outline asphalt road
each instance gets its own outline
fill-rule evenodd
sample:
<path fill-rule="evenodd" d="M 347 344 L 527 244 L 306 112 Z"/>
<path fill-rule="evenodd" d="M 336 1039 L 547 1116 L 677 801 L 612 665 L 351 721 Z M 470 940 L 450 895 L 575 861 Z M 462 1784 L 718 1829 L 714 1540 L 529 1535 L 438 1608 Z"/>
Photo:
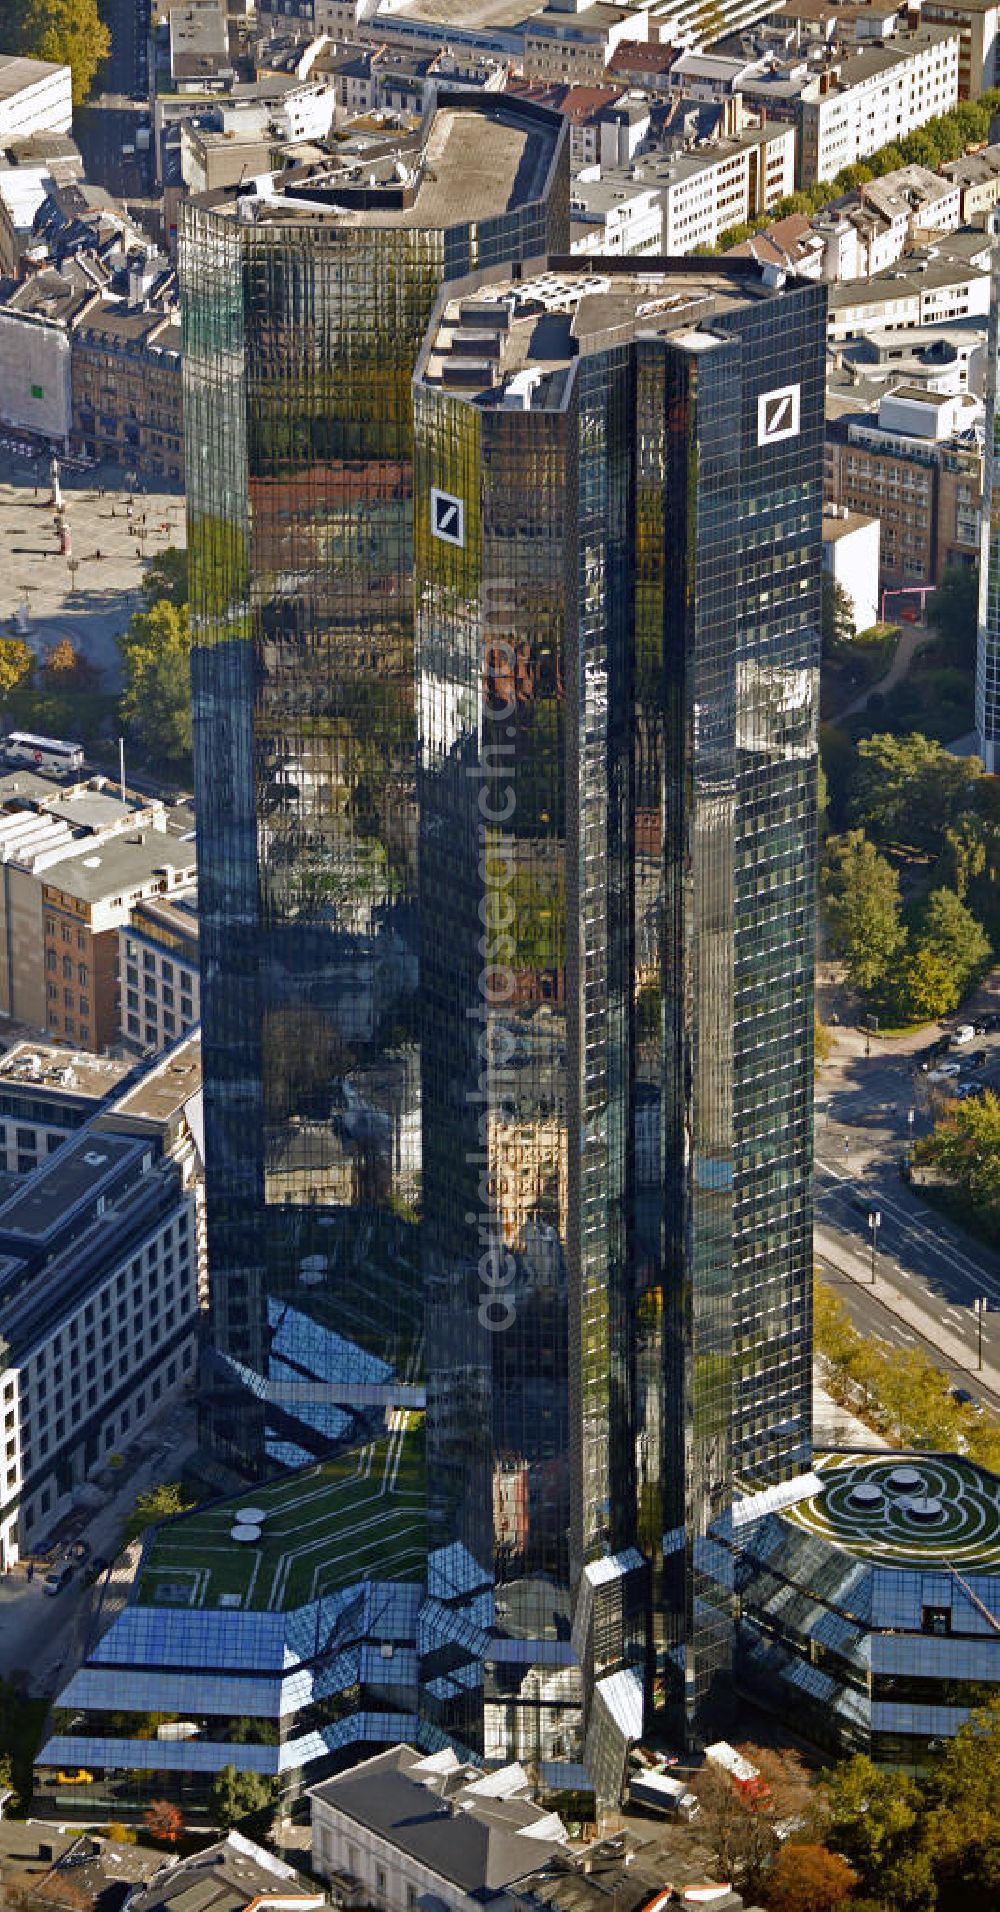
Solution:
<path fill-rule="evenodd" d="M 925 1345 L 961 1385 L 1000 1411 L 1000 1258 L 948 1220 L 901 1177 L 900 1168 L 909 1143 L 932 1126 L 932 1091 L 912 1052 L 926 1049 L 931 1035 L 892 1044 L 872 1038 L 866 1056 L 863 1037 L 850 1033 L 854 1053 L 842 1053 L 822 1072 L 817 1091 L 816 1180 L 817 1263 L 844 1298 L 857 1327 L 899 1347 Z M 961 1060 L 962 1079 L 1000 1090 L 1000 1032 L 949 1053 L 949 1060 Z M 978 1370 L 978 1326 L 972 1305 L 978 1296 L 986 1296 L 990 1310 L 983 1321 L 983 1375 Z M 983 1048 L 989 1053 L 985 1069 L 970 1068 L 970 1055 Z M 873 1231 L 876 1240 L 875 1283 L 871 1286 Z M 876 1232 L 868 1221 L 874 1212 L 881 1218 Z"/>

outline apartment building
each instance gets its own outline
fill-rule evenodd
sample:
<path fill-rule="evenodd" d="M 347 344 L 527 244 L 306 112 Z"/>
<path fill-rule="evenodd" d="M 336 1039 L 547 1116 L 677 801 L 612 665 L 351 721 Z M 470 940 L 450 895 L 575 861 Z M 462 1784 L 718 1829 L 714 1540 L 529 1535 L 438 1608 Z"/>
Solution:
<path fill-rule="evenodd" d="M 131 799 L 124 803 L 104 790 L 102 778 L 58 790 L 44 780 L 19 773 L 0 780 L 0 959 L 0 1013 L 45 1030 L 77 1047 L 98 1050 L 119 1040 L 120 1020 L 118 973 L 119 931 L 137 902 L 191 886 L 195 872 L 194 843 L 168 830 L 167 812 L 157 800 Z"/>
<path fill-rule="evenodd" d="M 601 161 L 605 111 L 621 99 L 621 85 L 583 86 L 529 82 L 519 78 L 510 78 L 504 90 L 510 95 L 559 112 L 570 126 L 570 170 L 573 175 Z"/>
<path fill-rule="evenodd" d="M 90 457 L 120 462 L 145 475 L 179 483 L 183 475 L 183 412 L 180 314 L 170 291 L 162 291 L 150 305 L 148 295 L 138 301 L 100 300 L 75 327 L 71 339 L 72 433 L 76 445 Z"/>
<path fill-rule="evenodd" d="M 199 1150 L 200 1052 L 195 1035 L 139 1078 L 39 1168 L 0 1206 L 0 1331 L 6 1356 L 0 1383 L 3 1449 L 0 1476 L 0 1565 L 7 1567 L 71 1509 L 82 1488 L 194 1372 L 197 1324 L 203 1280 L 201 1167 Z"/>
<path fill-rule="evenodd" d="M 1000 202 L 1000 144 L 993 144 L 975 153 L 965 155 L 959 159 L 942 164 L 940 174 L 959 187 L 962 223 L 968 224 L 990 211 Z"/>
<path fill-rule="evenodd" d="M 140 902 L 132 911 L 129 921 L 120 931 L 120 959 L 121 1035 L 129 1045 L 160 1050 L 191 1030 L 200 1021 L 200 987 L 196 888 L 192 887 L 166 896 L 156 896 Z"/>
<path fill-rule="evenodd" d="M 880 520 L 881 587 L 935 584 L 948 564 L 972 564 L 978 556 L 983 482 L 983 451 L 973 426 L 983 409 L 967 396 L 932 393 L 923 388 L 904 384 L 879 394 L 869 409 L 846 410 L 829 420 L 825 446 L 824 493 L 826 504 Z"/>
<path fill-rule="evenodd" d="M 951 108 L 958 102 L 959 36 L 956 27 L 926 26 L 885 46 L 870 47 L 838 62 L 803 87 L 800 102 L 800 179 L 803 184 L 832 179 L 846 166 L 863 159 Z"/>
<path fill-rule="evenodd" d="M 773 209 L 781 199 L 794 190 L 796 139 L 794 127 L 779 125 L 764 126 L 718 142 L 705 149 L 675 154 L 652 167 L 661 193 L 663 225 L 663 251 L 667 254 L 687 254 L 700 245 L 714 245 L 725 230 Z"/>
<path fill-rule="evenodd" d="M 660 195 L 653 189 L 614 174 L 592 180 L 576 178 L 571 191 L 571 253 L 575 255 L 621 256 L 643 254 L 660 254 L 663 250 Z"/>

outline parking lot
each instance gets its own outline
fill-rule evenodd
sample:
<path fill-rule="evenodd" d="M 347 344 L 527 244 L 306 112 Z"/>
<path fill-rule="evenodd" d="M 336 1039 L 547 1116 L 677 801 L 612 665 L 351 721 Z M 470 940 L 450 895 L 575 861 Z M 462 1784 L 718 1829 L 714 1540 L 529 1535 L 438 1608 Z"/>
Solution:
<path fill-rule="evenodd" d="M 22 634 L 40 659 L 65 637 L 101 675 L 101 688 L 112 692 L 119 687 L 119 659 L 116 640 L 141 602 L 141 582 L 147 563 L 168 545 L 185 544 L 184 498 L 179 488 L 150 491 L 117 466 L 60 465 L 59 480 L 69 549 L 63 550 L 47 455 L 27 454 L 9 439 L 0 441 L 0 545 L 7 559 L 0 571 L 0 627 L 6 635 Z"/>
<path fill-rule="evenodd" d="M 941 1096 L 964 1099 L 1000 1088 L 1000 1013 L 989 1011 L 958 1025 L 955 1029 L 942 1035 L 913 1057 L 916 1096 L 921 1101 L 928 1100 L 932 1092 Z"/>

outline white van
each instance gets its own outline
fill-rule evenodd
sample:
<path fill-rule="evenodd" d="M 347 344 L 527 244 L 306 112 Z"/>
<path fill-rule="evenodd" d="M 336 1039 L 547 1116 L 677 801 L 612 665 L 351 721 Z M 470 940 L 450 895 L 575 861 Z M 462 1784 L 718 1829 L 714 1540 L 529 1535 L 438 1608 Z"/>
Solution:
<path fill-rule="evenodd" d="M 975 1040 L 975 1027 L 969 1023 L 964 1023 L 957 1027 L 952 1037 L 952 1046 L 963 1046 Z"/>

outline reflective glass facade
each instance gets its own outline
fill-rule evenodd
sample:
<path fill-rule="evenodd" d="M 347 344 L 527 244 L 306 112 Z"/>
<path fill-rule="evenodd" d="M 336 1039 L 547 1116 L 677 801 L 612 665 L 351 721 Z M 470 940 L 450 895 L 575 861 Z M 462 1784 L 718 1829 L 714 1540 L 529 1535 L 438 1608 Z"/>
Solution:
<path fill-rule="evenodd" d="M 185 332 L 185 392 L 203 997 L 202 1006 L 212 1343 L 205 1379 L 208 1431 L 221 1454 L 265 1473 L 381 1431 L 387 1408 L 422 1406 L 424 1325 L 420 1262 L 421 1154 L 411 487 L 411 372 L 436 292 L 453 274 L 536 255 L 567 241 L 568 149 L 563 122 L 537 108 L 459 95 L 433 113 L 416 148 L 372 160 L 360 185 L 339 161 L 277 177 L 265 194 L 216 195 L 184 207 L 180 260 Z"/>
<path fill-rule="evenodd" d="M 976 681 L 976 723 L 979 752 L 989 773 L 1000 772 L 1000 407 L 997 400 L 1000 393 L 1000 219 L 995 212 L 990 217 L 993 236 L 992 282 L 986 360 L 986 455 L 984 479 L 979 578 L 979 620 Z"/>
<path fill-rule="evenodd" d="M 816 286 L 767 292 L 756 273 L 561 260 L 529 282 L 469 281 L 441 302 L 417 371 L 415 484 L 424 1074 L 424 1249 L 430 1300 L 428 1415 L 430 1514 L 495 1576 L 498 1645 L 486 1666 L 486 1743 L 547 1757 L 567 1747 L 569 1676 L 556 1674 L 574 1597 L 573 1648 L 603 1700 L 591 1717 L 626 1735 L 633 1722 L 632 1668 L 674 1731 L 707 1732 L 728 1697 L 735 1606 L 731 1559 L 709 1530 L 742 1488 L 794 1474 L 810 1456 L 811 1057 L 817 680 L 825 292 Z"/>

